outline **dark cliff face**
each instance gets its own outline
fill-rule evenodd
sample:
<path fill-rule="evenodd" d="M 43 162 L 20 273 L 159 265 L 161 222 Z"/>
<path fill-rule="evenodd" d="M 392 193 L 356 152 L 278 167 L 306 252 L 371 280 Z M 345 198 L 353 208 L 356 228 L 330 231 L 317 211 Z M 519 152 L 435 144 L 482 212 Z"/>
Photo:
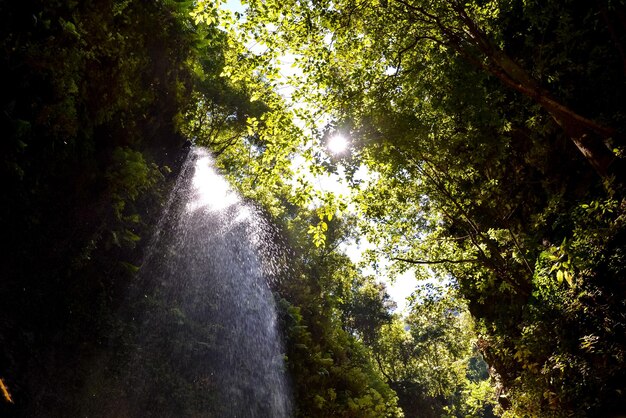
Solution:
<path fill-rule="evenodd" d="M 142 244 L 159 213 L 168 183 L 181 163 L 183 137 L 177 133 L 175 115 L 183 109 L 191 79 L 183 63 L 190 49 L 191 38 L 173 10 L 163 3 L 120 2 L 103 0 L 94 2 L 1 2 L 0 9 L 0 162 L 1 189 L 0 222 L 3 226 L 0 248 L 0 373 L 15 403 L 0 402 L 1 416 L 27 416 L 32 405 L 40 405 L 46 416 L 75 416 L 71 406 L 93 353 L 109 343 L 106 334 L 117 326 L 111 314 L 122 300 L 142 252 Z"/>

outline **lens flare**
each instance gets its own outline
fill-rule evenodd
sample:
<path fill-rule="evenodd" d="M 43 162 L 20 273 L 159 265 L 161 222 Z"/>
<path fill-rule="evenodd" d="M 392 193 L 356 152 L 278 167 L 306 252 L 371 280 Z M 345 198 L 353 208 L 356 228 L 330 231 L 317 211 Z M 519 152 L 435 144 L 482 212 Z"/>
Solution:
<path fill-rule="evenodd" d="M 328 140 L 327 147 L 333 154 L 340 154 L 344 152 L 348 149 L 348 140 L 342 135 L 337 134 L 333 136 Z"/>

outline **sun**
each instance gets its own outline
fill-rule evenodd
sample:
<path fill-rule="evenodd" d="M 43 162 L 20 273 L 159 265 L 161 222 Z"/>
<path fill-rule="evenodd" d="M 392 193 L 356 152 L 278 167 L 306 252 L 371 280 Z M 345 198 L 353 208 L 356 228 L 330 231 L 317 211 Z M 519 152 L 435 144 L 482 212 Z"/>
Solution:
<path fill-rule="evenodd" d="M 333 136 L 328 140 L 327 144 L 327 148 L 334 154 L 340 154 L 347 150 L 349 144 L 347 139 L 342 135 L 338 134 Z"/>

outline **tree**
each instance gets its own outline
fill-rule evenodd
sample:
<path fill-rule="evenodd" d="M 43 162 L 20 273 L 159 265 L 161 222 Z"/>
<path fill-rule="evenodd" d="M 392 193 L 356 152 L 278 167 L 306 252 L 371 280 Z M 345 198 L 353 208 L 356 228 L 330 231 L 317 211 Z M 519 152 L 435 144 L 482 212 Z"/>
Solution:
<path fill-rule="evenodd" d="M 381 371 L 397 394 L 406 417 L 470 416 L 492 416 L 495 399 L 495 393 L 490 385 L 485 363 L 475 347 L 472 319 L 462 301 L 455 297 L 453 289 L 443 290 L 439 286 L 426 285 L 419 288 L 414 295 L 409 315 L 405 319 L 397 318 L 381 330 L 380 338 L 374 343 L 373 354 Z"/>
<path fill-rule="evenodd" d="M 577 104 L 576 97 L 558 98 L 545 84 L 553 84 L 552 89 L 563 94 L 562 88 L 551 81 L 559 77 L 548 57 L 519 54 L 519 42 L 514 38 L 530 35 L 533 39 L 537 32 L 549 30 L 554 23 L 549 16 L 565 16 L 572 21 L 598 19 L 597 10 L 570 2 L 566 5 L 551 5 L 540 9 L 532 2 L 521 7 L 514 2 L 465 3 L 458 1 L 442 1 L 414 2 L 398 0 L 389 2 L 316 2 L 314 9 L 298 2 L 282 5 L 270 3 L 261 6 L 251 1 L 252 17 L 262 21 L 273 20 L 282 30 L 271 32 L 273 36 L 289 33 L 284 39 L 297 54 L 303 52 L 303 67 L 308 79 L 322 84 L 322 88 L 330 90 L 342 100 L 356 100 L 381 86 L 387 91 L 394 91 L 394 95 L 406 93 L 423 100 L 429 92 L 416 90 L 414 84 L 407 89 L 406 81 L 416 74 L 432 82 L 438 69 L 459 58 L 470 64 L 473 68 L 495 78 L 543 109 L 562 129 L 582 155 L 601 176 L 606 177 L 616 156 L 612 148 L 624 146 L 619 127 L 606 126 L 580 114 L 567 100 Z M 569 26 L 557 28 L 556 35 L 542 41 L 541 47 L 550 50 L 557 45 L 568 48 L 583 36 L 605 36 L 606 41 L 610 40 L 610 32 L 602 22 L 598 22 L 599 28 L 584 32 Z M 521 16 L 525 19 L 525 26 L 513 21 Z M 606 119 L 605 115 L 596 111 L 598 118 Z M 393 88 L 397 85 L 402 91 Z"/>
<path fill-rule="evenodd" d="M 315 220 L 317 214 L 300 209 L 295 217 L 289 220 L 287 232 L 292 255 L 290 261 L 293 273 L 275 288 L 281 300 L 279 304 L 282 326 L 285 332 L 287 365 L 291 376 L 295 398 L 295 417 L 401 417 L 403 412 L 398 408 L 396 395 L 374 365 L 367 344 L 377 338 L 383 325 L 391 319 L 386 309 L 389 298 L 380 284 L 376 284 L 373 277 L 362 276 L 346 256 L 338 253 L 335 247 L 344 237 L 345 231 L 340 218 L 335 218 L 330 222 L 325 247 L 316 246 L 306 232 L 311 220 Z"/>
<path fill-rule="evenodd" d="M 582 116 L 556 99 L 526 70 L 499 46 L 487 31 L 495 28 L 484 29 L 479 25 L 484 22 L 487 27 L 490 16 L 499 13 L 500 5 L 495 2 L 485 5 L 466 5 L 458 1 L 444 2 L 436 2 L 433 8 L 413 5 L 404 1 L 399 1 L 404 7 L 403 13 L 408 14 L 408 19 L 417 26 L 417 37 L 411 41 L 416 43 L 425 40 L 429 40 L 444 47 L 452 49 L 473 65 L 498 78 L 502 83 L 529 98 L 543 108 L 567 134 L 583 155 L 600 175 L 606 176 L 610 165 L 615 160 L 615 156 L 604 142 L 616 136 L 616 131 L 598 124 Z"/>
<path fill-rule="evenodd" d="M 325 2 L 303 3 L 295 1 L 284 4 L 276 2 L 252 2 L 245 26 L 275 54 L 277 50 L 293 52 L 303 73 L 297 96 L 315 107 L 313 113 L 329 121 L 325 128 L 309 126 L 314 135 L 340 131 L 353 138 L 353 155 L 343 161 L 353 173 L 363 163 L 375 174 L 359 191 L 361 229 L 377 247 L 373 257 L 396 259 L 400 270 L 406 265 L 418 266 L 420 274 L 456 279 L 476 322 L 485 359 L 496 370 L 503 388 L 500 400 L 511 414 L 549 416 L 616 413 L 624 407 L 609 394 L 622 392 L 617 370 L 599 366 L 604 362 L 581 349 L 597 337 L 586 324 L 597 323 L 591 318 L 583 319 L 582 312 L 599 312 L 613 324 L 623 324 L 621 309 L 611 295 L 606 305 L 589 294 L 619 295 L 623 280 L 612 280 L 623 244 L 623 178 L 619 168 L 623 152 L 624 106 L 621 99 L 625 85 L 620 48 L 624 35 L 622 28 L 606 17 L 606 10 L 623 10 L 620 4 L 569 2 Z M 601 356 L 619 358 L 624 346 L 620 338 L 607 334 Z M 590 386 L 587 374 L 592 364 L 611 386 Z M 612 208 L 593 212 L 598 224 L 581 222 L 582 207 Z M 577 367 L 564 367 L 566 359 Z M 572 383 L 563 384 L 566 374 Z"/>

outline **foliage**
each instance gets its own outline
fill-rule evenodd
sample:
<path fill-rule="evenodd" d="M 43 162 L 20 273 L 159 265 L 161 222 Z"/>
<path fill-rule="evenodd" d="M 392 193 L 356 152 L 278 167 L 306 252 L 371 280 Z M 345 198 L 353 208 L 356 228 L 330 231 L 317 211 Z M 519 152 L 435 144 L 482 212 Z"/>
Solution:
<path fill-rule="evenodd" d="M 382 329 L 378 340 L 373 345 L 373 355 L 379 367 L 391 386 L 399 396 L 399 402 L 406 417 L 437 417 L 494 416 L 495 394 L 489 383 L 486 365 L 475 345 L 472 320 L 466 307 L 454 294 L 454 289 L 445 290 L 429 284 L 421 287 L 414 295 L 410 312 L 406 318 L 397 318 Z"/>
<path fill-rule="evenodd" d="M 399 271 L 416 266 L 420 277 L 434 276 L 455 281 L 477 323 L 478 344 L 500 388 L 499 404 L 511 416 L 593 416 L 623 413 L 622 367 L 608 365 L 623 357 L 623 339 L 609 330 L 624 327 L 623 308 L 618 297 L 624 284 L 619 265 L 623 246 L 622 218 L 624 185 L 622 153 L 624 125 L 623 89 L 624 85 L 623 47 L 626 33 L 617 16 L 625 12 L 622 2 L 481 2 L 397 1 L 249 2 L 249 13 L 241 26 L 255 41 L 266 45 L 270 55 L 292 54 L 303 75 L 291 81 L 298 84 L 293 99 L 307 103 L 309 130 L 320 144 L 327 133 L 338 131 L 352 138 L 352 155 L 342 160 L 348 174 L 365 165 L 373 174 L 371 179 L 356 185 L 360 229 L 377 248 L 370 254 L 374 263 L 382 257 L 397 261 Z M 256 60 L 260 72 L 271 63 L 271 58 Z"/>
<path fill-rule="evenodd" d="M 86 395 L 79 388 L 93 364 L 99 364 L 108 346 L 119 353 L 103 374 L 118 372 L 135 328 L 121 320 L 120 308 L 125 302 L 148 235 L 159 212 L 182 153 L 184 115 L 197 106 L 198 97 L 235 109 L 238 98 L 223 99 L 230 92 L 218 82 L 225 41 L 216 27 L 193 26 L 188 14 L 192 3 L 167 0 L 149 3 L 109 0 L 91 2 L 33 1 L 0 3 L 0 108 L 0 129 L 3 137 L 0 154 L 0 170 L 6 186 L 0 192 L 0 219 L 4 228 L 1 270 L 0 339 L 2 343 L 0 371 L 15 400 L 15 405 L 0 404 L 1 416 L 76 416 Z"/>
<path fill-rule="evenodd" d="M 307 226 L 318 214 L 300 210 L 294 218 L 288 219 L 286 232 L 293 254 L 291 258 L 293 270 L 289 278 L 279 284 L 276 289 L 280 296 L 279 309 L 285 336 L 287 365 L 290 372 L 295 394 L 296 417 L 398 417 L 403 415 L 397 405 L 396 396 L 376 367 L 366 344 L 378 338 L 382 325 L 390 321 L 390 300 L 382 284 L 376 283 L 373 277 L 363 276 L 346 256 L 337 252 L 336 247 L 345 236 L 345 220 L 335 218 L 329 223 L 325 247 L 316 246 L 306 233 Z"/>
<path fill-rule="evenodd" d="M 246 198 L 255 200 L 281 228 L 292 252 L 291 278 L 275 284 L 298 416 L 492 416 L 609 416 L 626 412 L 624 281 L 625 211 L 624 174 L 626 6 L 620 1 L 410 1 L 400 0 L 326 1 L 248 1 L 245 20 L 219 8 L 219 2 L 163 0 L 149 3 L 109 0 L 82 3 L 30 0 L 19 3 L 0 2 L 0 132 L 0 172 L 7 186 L 0 191 L 0 219 L 4 227 L 0 320 L 0 376 L 11 390 L 15 405 L 2 404 L 0 412 L 25 417 L 48 413 L 72 417 L 82 412 L 76 391 L 88 367 L 109 344 L 121 353 L 96 381 L 115 381 L 136 328 L 118 313 L 137 270 L 143 246 L 180 162 L 180 149 L 186 138 L 212 149 L 220 167 Z M 364 235 L 374 248 L 367 255 L 374 265 L 390 259 L 395 273 L 414 268 L 418 278 L 448 282 L 450 289 L 416 293 L 407 318 L 394 317 L 385 287 L 355 267 L 339 248 L 356 235 Z M 175 409 L 191 416 L 206 399 L 195 396 L 205 387 L 161 366 L 155 357 L 151 377 L 172 390 Z M 173 334 L 172 345 L 187 343 L 177 327 L 180 321 L 209 340 L 212 333 L 153 295 L 135 303 L 153 310 Z M 314 188 L 315 179 L 338 171 L 342 166 L 354 193 L 352 202 Z M 326 140 L 337 131 L 351 138 L 351 155 L 330 156 L 321 150 Z M 112 399 L 120 395 L 88 381 L 87 390 Z M 294 60 L 295 74 L 285 79 L 283 60 Z M 496 408 L 485 362 L 498 393 Z M 164 412 L 164 399 L 150 406 Z M 357 176 L 362 168 L 371 174 L 366 180 Z"/>

